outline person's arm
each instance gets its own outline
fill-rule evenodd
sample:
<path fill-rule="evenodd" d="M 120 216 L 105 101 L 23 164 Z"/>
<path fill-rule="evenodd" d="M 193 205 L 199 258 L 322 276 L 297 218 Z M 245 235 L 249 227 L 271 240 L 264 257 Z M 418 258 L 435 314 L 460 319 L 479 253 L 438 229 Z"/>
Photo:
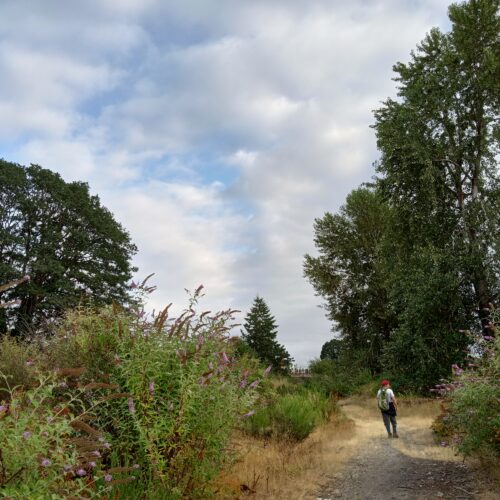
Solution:
<path fill-rule="evenodd" d="M 395 409 L 396 409 L 397 411 L 398 407 L 397 401 L 395 397 L 394 393 L 393 391 L 392 397 Z"/>

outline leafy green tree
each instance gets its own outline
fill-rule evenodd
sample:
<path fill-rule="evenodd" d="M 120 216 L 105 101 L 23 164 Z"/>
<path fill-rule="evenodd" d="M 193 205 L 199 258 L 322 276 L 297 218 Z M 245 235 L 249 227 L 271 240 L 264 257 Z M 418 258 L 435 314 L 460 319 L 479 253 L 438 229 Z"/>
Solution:
<path fill-rule="evenodd" d="M 375 112 L 377 140 L 381 156 L 377 166 L 380 191 L 396 213 L 395 238 L 399 245 L 399 259 L 406 263 L 413 255 L 424 254 L 450 263 L 446 267 L 455 269 L 453 280 L 461 279 L 454 295 L 460 295 L 469 287 L 474 293 L 474 313 L 479 312 L 483 333 L 489 334 L 489 306 L 499 294 L 498 235 L 500 231 L 500 197 L 498 167 L 500 128 L 500 31 L 499 0 L 470 0 L 463 3 L 450 5 L 449 11 L 452 29 L 448 34 L 434 28 L 412 54 L 409 64 L 398 63 L 394 67 L 399 85 L 398 100 L 389 99 Z"/>
<path fill-rule="evenodd" d="M 326 359 L 333 360 L 337 360 L 341 354 L 342 342 L 340 339 L 332 339 L 323 344 L 320 355 L 320 360 Z"/>
<path fill-rule="evenodd" d="M 244 329 L 241 333 L 244 341 L 264 364 L 272 365 L 274 370 L 278 372 L 287 372 L 291 367 L 293 360 L 283 345 L 279 344 L 276 339 L 277 335 L 277 326 L 274 318 L 271 314 L 270 310 L 263 298 L 257 296 L 254 300 L 253 304 L 249 312 L 245 318 Z"/>
<path fill-rule="evenodd" d="M 340 334 L 346 349 L 362 352 L 367 366 L 374 372 L 380 370 L 379 361 L 384 342 L 389 340 L 395 319 L 389 305 L 387 288 L 385 282 L 385 271 L 380 255 L 380 250 L 390 216 L 389 210 L 377 192 L 368 188 L 360 188 L 350 193 L 345 204 L 337 214 L 326 213 L 321 219 L 316 219 L 314 225 L 315 237 L 314 242 L 319 253 L 318 257 L 305 256 L 304 265 L 304 273 L 320 296 L 326 301 L 324 306 L 328 316 L 334 323 L 334 327 Z"/>
<path fill-rule="evenodd" d="M 29 274 L 31 280 L 19 287 L 3 292 L 2 301 L 19 300 L 19 308 L 3 309 L 0 313 L 0 330 L 9 328 L 18 333 L 27 328 L 35 327 L 42 321 L 58 315 L 67 308 L 77 305 L 83 297 L 89 297 L 96 305 L 116 301 L 126 300 L 128 293 L 128 282 L 133 271 L 130 260 L 136 249 L 128 234 L 114 218 L 109 210 L 102 206 L 98 197 L 90 194 L 88 185 L 81 182 L 66 183 L 59 175 L 35 165 L 26 168 L 0 159 L 0 284 Z"/>

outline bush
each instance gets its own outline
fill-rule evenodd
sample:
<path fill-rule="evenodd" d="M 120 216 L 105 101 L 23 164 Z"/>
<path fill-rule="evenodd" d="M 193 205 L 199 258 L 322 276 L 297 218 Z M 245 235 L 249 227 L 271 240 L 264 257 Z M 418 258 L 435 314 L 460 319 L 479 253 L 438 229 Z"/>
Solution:
<path fill-rule="evenodd" d="M 356 392 L 360 387 L 369 382 L 372 378 L 369 370 L 362 368 L 357 368 L 355 364 L 351 364 L 342 359 L 338 360 L 322 359 L 324 360 L 315 360 L 310 363 L 310 370 L 314 376 L 306 381 L 306 386 L 327 396 L 333 395 L 343 397 L 350 395 Z"/>
<path fill-rule="evenodd" d="M 211 494 L 207 485 L 229 459 L 227 444 L 233 430 L 254 405 L 257 394 L 256 389 L 261 382 L 254 370 L 255 363 L 244 356 L 238 360 L 233 355 L 233 343 L 227 334 L 231 327 L 232 311 L 224 311 L 214 315 L 196 312 L 198 296 L 196 293 L 185 312 L 176 320 L 168 320 L 168 308 L 156 317 L 146 318 L 140 303 L 129 310 L 116 306 L 102 309 L 82 308 L 68 313 L 66 320 L 57 327 L 55 335 L 44 342 L 37 366 L 41 374 L 68 373 L 66 392 L 75 396 L 67 410 L 76 415 L 83 413 L 91 420 L 93 428 L 105 435 L 113 451 L 104 453 L 102 466 L 109 488 L 127 498 L 141 498 L 148 495 L 171 499 L 182 498 L 208 498 Z M 37 414 L 42 418 L 59 395 L 60 388 L 51 384 L 45 399 L 40 404 L 43 409 Z M 14 445 L 3 452 L 6 460 L 14 462 L 22 460 Z M 134 484 L 130 474 L 122 475 L 133 470 Z M 20 392 L 21 399 L 27 397 L 25 392 Z M 33 457 L 42 456 L 40 452 L 34 452 Z"/>
<path fill-rule="evenodd" d="M 259 410 L 249 419 L 245 427 L 250 434 L 261 437 L 265 436 L 300 441 L 304 439 L 320 424 L 326 421 L 335 407 L 335 403 L 323 394 L 300 387 L 293 393 L 288 393 L 277 397 L 274 404 Z"/>
<path fill-rule="evenodd" d="M 54 394 L 61 390 L 61 385 L 53 376 L 47 375 L 39 378 L 37 387 L 22 391 L 12 389 L 9 394 L 9 402 L 0 405 L 0 420 L 2 428 L 0 435 L 0 471 L 0 487 L 2 496 L 19 499 L 30 498 L 65 498 L 92 492 L 96 487 L 96 482 L 104 483 L 104 474 L 100 473 L 99 459 L 78 447 L 78 438 L 72 426 L 75 417 L 68 409 L 76 399 L 69 398 L 61 405 L 61 397 L 55 399 Z M 98 441 L 85 440 L 91 443 L 93 450 L 98 450 L 101 445 Z M 87 482 L 86 477 L 92 477 L 91 482 Z"/>
<path fill-rule="evenodd" d="M 490 340 L 476 339 L 476 347 L 483 350 L 483 358 L 474 358 L 467 369 L 463 370 L 457 365 L 453 366 L 455 376 L 453 381 L 438 385 L 436 391 L 447 397 L 442 413 L 433 425 L 434 430 L 440 437 L 448 438 L 464 456 L 477 455 L 482 458 L 499 460 L 500 454 L 500 337 Z"/>

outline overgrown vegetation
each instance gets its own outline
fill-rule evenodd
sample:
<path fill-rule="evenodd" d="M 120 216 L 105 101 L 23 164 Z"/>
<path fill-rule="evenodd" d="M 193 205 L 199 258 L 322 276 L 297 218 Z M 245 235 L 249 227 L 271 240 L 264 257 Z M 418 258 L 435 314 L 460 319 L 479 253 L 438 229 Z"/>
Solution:
<path fill-rule="evenodd" d="M 39 349 L 35 350 L 19 341 L 3 336 L 0 346 L 0 359 L 11 358 L 11 365 L 2 365 L 3 390 L 0 416 L 2 420 L 0 486 L 2 492 L 14 498 L 41 497 L 64 498 L 68 495 L 101 495 L 108 490 L 118 491 L 127 498 L 206 498 L 210 496 L 210 481 L 231 457 L 225 450 L 232 432 L 251 412 L 257 396 L 256 389 L 262 377 L 247 358 L 234 359 L 232 342 L 227 336 L 232 324 L 232 310 L 213 314 L 196 311 L 200 288 L 181 317 L 169 321 L 168 308 L 153 318 L 146 317 L 140 307 L 130 310 L 115 306 L 94 309 L 82 308 L 69 312 L 50 337 L 40 338 Z"/>
<path fill-rule="evenodd" d="M 455 446 L 465 456 L 476 455 L 494 464 L 500 459 L 500 339 L 489 336 L 485 340 L 481 338 L 476 338 L 476 348 L 481 351 L 482 356 L 471 356 L 467 367 L 464 369 L 454 364 L 454 378 L 450 381 L 443 381 L 434 390 L 444 397 L 442 415 L 435 421 L 434 430 L 443 443 Z"/>

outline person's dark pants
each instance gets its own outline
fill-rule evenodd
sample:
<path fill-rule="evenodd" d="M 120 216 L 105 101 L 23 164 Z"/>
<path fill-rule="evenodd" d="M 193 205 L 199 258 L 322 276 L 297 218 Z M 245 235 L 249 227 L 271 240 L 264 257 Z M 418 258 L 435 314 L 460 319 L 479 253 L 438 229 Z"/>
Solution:
<path fill-rule="evenodd" d="M 391 423 L 392 425 L 392 433 L 393 435 L 397 434 L 397 428 L 396 411 L 393 403 L 390 403 L 390 408 L 386 411 L 382 411 L 382 415 L 383 419 L 388 435 L 391 435 Z"/>

